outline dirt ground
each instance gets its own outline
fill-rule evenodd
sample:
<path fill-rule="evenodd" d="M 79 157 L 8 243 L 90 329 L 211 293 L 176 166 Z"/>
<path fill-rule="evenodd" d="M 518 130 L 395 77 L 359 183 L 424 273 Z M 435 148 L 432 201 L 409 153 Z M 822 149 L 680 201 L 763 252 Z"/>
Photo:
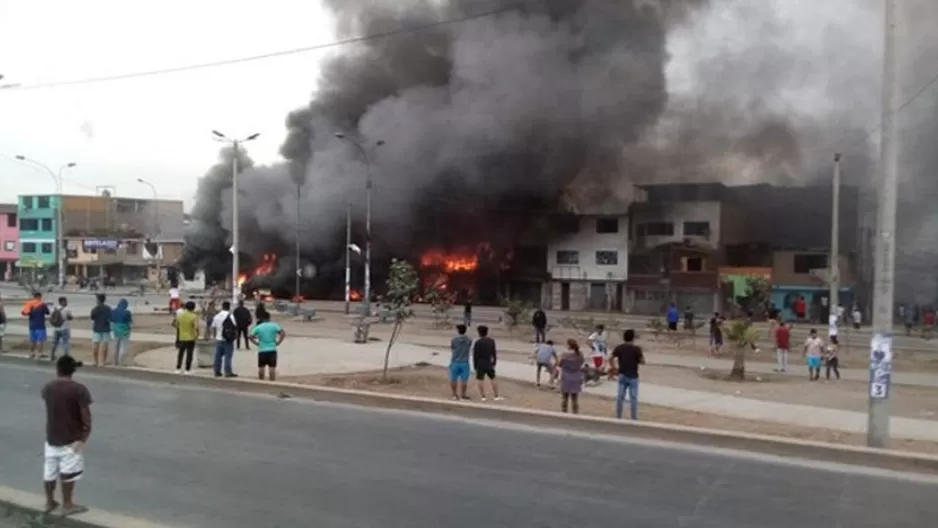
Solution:
<path fill-rule="evenodd" d="M 643 367 L 641 373 L 642 381 L 653 384 L 686 389 L 703 391 L 773 402 L 805 405 L 861 412 L 866 412 L 868 404 L 867 382 L 837 380 L 827 381 L 822 370 L 822 380 L 810 382 L 806 371 L 803 377 L 766 374 L 751 374 L 749 382 L 726 381 L 723 376 L 727 373 L 678 367 L 652 365 Z M 938 388 L 894 384 L 891 388 L 890 408 L 892 415 L 921 419 L 938 419 Z"/>
<path fill-rule="evenodd" d="M 642 404 L 639 409 L 639 418 L 644 421 L 778 436 L 850 445 L 865 445 L 865 435 L 831 430 L 787 425 L 725 417 L 716 415 Z M 434 367 L 410 367 L 392 370 L 390 383 L 382 383 L 380 373 L 370 373 L 285 377 L 283 381 L 392 394 L 443 399 L 448 399 L 450 395 L 445 369 Z M 560 394 L 548 389 L 536 389 L 535 384 L 503 379 L 499 381 L 504 401 L 489 403 L 519 408 L 560 411 Z M 613 399 L 590 395 L 582 395 L 580 405 L 582 415 L 612 417 L 614 410 Z M 938 443 L 893 439 L 890 448 L 902 450 L 938 454 Z M 470 395 L 478 402 L 478 393 L 473 380 Z"/>
<path fill-rule="evenodd" d="M 92 360 L 92 346 L 89 339 L 73 339 L 71 342 L 71 355 L 86 364 L 91 364 Z M 28 354 L 30 350 L 30 346 L 28 341 L 25 337 L 16 336 L 4 338 L 5 351 L 20 354 Z M 157 343 L 132 340 L 130 348 L 130 359 L 141 353 L 158 348 L 164 348 L 168 345 L 164 343 Z M 109 361 L 113 361 L 114 347 L 113 343 L 110 344 L 108 357 Z M 43 352 L 47 359 L 51 348 L 51 342 L 47 342 Z M 56 354 L 61 356 L 61 348 Z"/>
<path fill-rule="evenodd" d="M 311 322 L 301 322 L 292 317 L 275 313 L 273 318 L 283 325 L 288 335 L 340 339 L 350 339 L 352 332 L 351 320 L 341 314 L 325 314 Z M 657 338 L 640 333 L 639 343 L 650 354 L 658 353 L 672 355 L 699 356 L 709 356 L 707 337 L 702 335 L 681 337 L 678 341 L 663 335 Z M 446 327 L 428 320 L 414 320 L 408 322 L 401 336 L 401 341 L 444 348 L 453 332 L 451 326 Z M 938 349 L 934 352 L 921 351 L 907 352 L 897 349 L 898 356 L 894 361 L 894 369 L 898 371 L 929 371 L 938 372 Z M 168 335 L 174 332 L 168 314 L 136 314 L 135 319 L 135 331 Z M 517 347 L 529 344 L 533 347 L 533 337 L 521 328 L 511 332 L 502 325 L 491 325 L 491 335 L 497 340 L 511 342 Z M 842 368 L 866 368 L 868 363 L 868 350 L 856 347 L 844 347 L 840 353 Z M 577 339 L 583 345 L 588 333 L 572 328 L 554 328 L 549 335 L 558 344 L 569 338 Z M 756 363 L 775 363 L 774 351 L 766 349 L 757 354 L 747 354 L 747 360 Z M 384 341 L 390 332 L 390 325 L 375 325 L 371 331 L 372 337 Z M 800 354 L 794 351 L 790 357 L 792 368 L 800 368 L 802 364 Z M 527 354 L 505 351 L 505 358 L 510 357 L 514 360 L 527 359 Z M 725 349 L 720 357 L 730 358 L 731 351 Z M 619 342 L 614 334 L 610 342 L 613 346 Z"/>

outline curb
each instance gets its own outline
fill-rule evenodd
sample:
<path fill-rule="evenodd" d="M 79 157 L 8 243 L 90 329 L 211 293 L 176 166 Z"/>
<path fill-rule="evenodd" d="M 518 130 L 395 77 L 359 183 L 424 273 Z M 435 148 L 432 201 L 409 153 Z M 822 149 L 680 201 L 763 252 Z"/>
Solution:
<path fill-rule="evenodd" d="M 490 420 L 528 426 L 561 429 L 574 429 L 578 432 L 733 450 L 754 452 L 782 457 L 875 468 L 900 472 L 938 475 L 938 456 L 856 446 L 848 446 L 746 433 L 740 433 L 675 425 L 569 415 L 545 411 L 517 409 L 480 404 L 385 394 L 353 390 L 278 382 L 274 384 L 250 379 L 221 379 L 198 376 L 181 376 L 161 370 L 131 367 L 116 369 L 96 369 L 94 374 L 153 382 L 164 382 L 185 387 L 205 387 L 263 395 L 294 397 L 373 408 L 440 414 L 472 419 Z M 36 365 L 27 359 L 5 356 L 0 362 Z"/>
<path fill-rule="evenodd" d="M 81 528 L 170 528 L 169 526 L 151 523 L 151 522 L 97 509 L 90 509 L 86 512 L 72 516 L 64 517 L 56 513 L 50 514 L 43 513 L 38 505 L 44 504 L 46 498 L 39 494 L 31 493 L 0 486 L 0 521 L 11 520 L 17 523 L 11 526 L 36 527 Z"/>

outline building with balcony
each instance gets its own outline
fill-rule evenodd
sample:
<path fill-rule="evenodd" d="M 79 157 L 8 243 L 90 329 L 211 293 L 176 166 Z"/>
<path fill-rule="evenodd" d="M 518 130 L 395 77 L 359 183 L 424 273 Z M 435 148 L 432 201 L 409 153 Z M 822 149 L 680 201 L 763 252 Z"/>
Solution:
<path fill-rule="evenodd" d="M 82 277 L 108 277 L 118 282 L 128 282 L 155 278 L 157 269 L 165 262 L 175 261 L 181 254 L 183 243 L 183 202 L 176 200 L 151 200 L 115 197 L 106 193 L 102 195 L 68 196 L 41 195 L 19 197 L 18 210 L 19 222 L 20 266 L 39 266 L 57 269 L 56 241 L 59 234 L 58 218 L 61 212 L 63 249 L 65 253 L 66 273 L 72 280 Z"/>
<path fill-rule="evenodd" d="M 720 309 L 722 295 L 718 269 L 722 261 L 722 249 L 725 244 L 740 240 L 743 236 L 744 221 L 741 208 L 734 203 L 726 186 L 721 184 L 663 184 L 642 186 L 637 200 L 632 206 L 630 214 L 629 265 L 627 310 L 636 313 L 662 314 L 669 303 L 675 302 L 683 309 L 688 306 L 698 314 L 707 313 Z"/>
<path fill-rule="evenodd" d="M 19 238 L 18 225 L 18 209 L 17 204 L 0 204 L 0 277 L 4 280 L 10 280 L 14 273 L 15 264 L 18 259 Z"/>

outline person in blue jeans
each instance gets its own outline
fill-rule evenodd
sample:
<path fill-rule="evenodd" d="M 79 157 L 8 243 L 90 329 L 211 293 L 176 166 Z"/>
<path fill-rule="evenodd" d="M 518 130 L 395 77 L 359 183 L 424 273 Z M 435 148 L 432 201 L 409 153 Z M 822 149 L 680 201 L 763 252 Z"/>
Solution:
<path fill-rule="evenodd" d="M 64 355 L 70 355 L 70 323 L 73 319 L 73 315 L 68 305 L 67 297 L 60 297 L 58 300 L 58 306 L 55 307 L 49 317 L 49 322 L 53 329 L 53 342 L 50 354 L 50 359 L 53 363 L 56 359 L 56 352 L 61 344 Z"/>
<path fill-rule="evenodd" d="M 223 301 L 222 310 L 215 315 L 211 324 L 215 341 L 215 347 L 213 367 L 215 377 L 223 376 L 230 378 L 238 376 L 233 372 L 233 361 L 234 343 L 238 336 L 238 329 L 235 318 L 231 310 L 231 305 L 230 301 Z"/>
<path fill-rule="evenodd" d="M 642 349 L 634 343 L 635 339 L 635 333 L 634 329 L 628 329 L 623 334 L 624 343 L 617 346 L 612 353 L 614 364 L 618 371 L 618 389 L 616 399 L 616 418 L 622 419 L 625 398 L 628 393 L 630 408 L 630 416 L 632 420 L 637 420 L 639 385 L 639 366 L 645 364 L 645 360 Z"/>
<path fill-rule="evenodd" d="M 451 339 L 451 361 L 449 367 L 450 382 L 453 400 L 469 400 L 467 393 L 467 389 L 468 381 L 471 369 L 470 364 L 470 354 L 472 346 L 472 339 L 466 335 L 467 329 L 466 325 L 461 324 L 457 326 L 457 335 Z"/>

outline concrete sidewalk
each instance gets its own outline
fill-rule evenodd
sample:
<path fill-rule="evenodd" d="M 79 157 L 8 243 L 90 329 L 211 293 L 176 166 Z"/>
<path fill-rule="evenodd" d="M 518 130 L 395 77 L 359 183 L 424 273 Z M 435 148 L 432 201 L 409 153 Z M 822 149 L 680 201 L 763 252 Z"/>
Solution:
<path fill-rule="evenodd" d="M 867 417 L 865 413 L 810 406 L 769 402 L 719 394 L 650 384 L 641 384 L 640 401 L 644 403 L 730 417 L 836 430 L 857 433 L 865 432 Z M 377 342 L 361 345 L 341 340 L 309 338 L 289 338 L 280 349 L 280 376 L 293 376 L 370 371 L 382 369 L 386 343 Z M 393 347 L 389 361 L 390 368 L 412 365 L 423 362 L 442 367 L 448 366 L 449 355 L 438 350 L 406 343 L 398 343 Z M 891 421 L 891 432 L 894 437 L 938 442 L 938 421 L 893 417 Z M 139 354 L 135 360 L 140 366 L 171 371 L 175 368 L 176 353 L 172 346 Z M 533 383 L 534 367 L 524 363 L 504 361 L 498 363 L 499 377 Z M 256 368 L 255 353 L 242 350 L 234 354 L 235 371 L 245 375 L 253 375 Z M 607 382 L 599 386 L 585 388 L 586 393 L 614 398 L 617 385 Z M 134 334 L 136 340 L 173 343 L 172 335 Z M 90 331 L 83 329 L 73 329 L 73 338 L 90 339 Z M 14 334 L 23 334 L 26 330 L 17 326 L 7 330 Z M 210 370 L 202 369 L 197 375 L 211 376 Z M 614 409 L 610 402 L 610 415 Z M 441 388 L 446 383 L 441 379 Z"/>

